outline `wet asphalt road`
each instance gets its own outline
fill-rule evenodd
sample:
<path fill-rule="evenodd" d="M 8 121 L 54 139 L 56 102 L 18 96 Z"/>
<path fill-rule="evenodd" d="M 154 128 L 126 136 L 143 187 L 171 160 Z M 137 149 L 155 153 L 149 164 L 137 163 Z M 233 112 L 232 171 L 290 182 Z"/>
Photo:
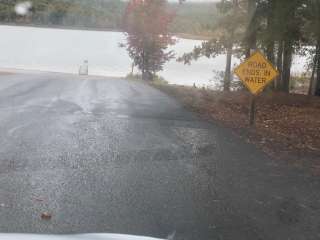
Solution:
<path fill-rule="evenodd" d="M 0 232 L 31 233 L 73 233 L 106 232 L 134 234 L 165 238 L 175 232 L 175 239 L 219 239 L 255 240 L 262 239 L 320 239 L 320 177 L 314 177 L 272 160 L 228 131 L 212 123 L 207 123 L 185 109 L 173 99 L 147 85 L 137 82 L 118 79 L 42 73 L 0 75 Z M 40 220 L 43 211 L 52 214 L 51 220 Z"/>

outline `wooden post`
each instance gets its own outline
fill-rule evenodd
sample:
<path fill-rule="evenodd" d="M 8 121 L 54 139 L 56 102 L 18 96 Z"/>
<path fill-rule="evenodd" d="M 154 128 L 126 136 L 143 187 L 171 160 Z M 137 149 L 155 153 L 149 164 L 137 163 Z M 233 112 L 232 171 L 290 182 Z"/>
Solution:
<path fill-rule="evenodd" d="M 253 94 L 251 98 L 250 109 L 250 126 L 253 126 L 255 122 L 256 105 L 256 96 L 254 95 Z"/>

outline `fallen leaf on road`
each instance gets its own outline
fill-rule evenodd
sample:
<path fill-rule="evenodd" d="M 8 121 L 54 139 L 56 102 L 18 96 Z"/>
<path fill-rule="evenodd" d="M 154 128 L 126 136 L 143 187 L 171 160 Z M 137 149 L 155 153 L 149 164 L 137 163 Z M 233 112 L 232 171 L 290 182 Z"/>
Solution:
<path fill-rule="evenodd" d="M 39 202 L 43 202 L 45 200 L 38 198 L 34 198 L 34 200 Z"/>
<path fill-rule="evenodd" d="M 44 220 L 51 220 L 52 216 L 50 213 L 46 212 L 45 212 L 41 214 L 41 219 Z"/>

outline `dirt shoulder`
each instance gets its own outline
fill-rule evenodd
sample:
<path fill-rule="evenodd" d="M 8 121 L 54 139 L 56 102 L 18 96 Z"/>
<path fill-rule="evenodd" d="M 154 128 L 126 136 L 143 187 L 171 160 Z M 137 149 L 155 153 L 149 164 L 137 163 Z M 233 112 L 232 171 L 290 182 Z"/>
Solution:
<path fill-rule="evenodd" d="M 320 174 L 320 98 L 295 94 L 271 93 L 264 93 L 257 98 L 257 117 L 255 126 L 251 128 L 248 124 L 248 116 L 250 96 L 248 92 L 244 91 L 226 93 L 189 87 L 161 84 L 155 84 L 156 87 L 170 95 L 175 97 L 187 107 L 198 113 L 203 117 L 209 120 L 213 120 L 217 123 L 232 129 L 242 137 L 256 145 L 265 152 L 274 158 L 281 159 L 298 166 L 311 167 L 314 174 Z"/>
<path fill-rule="evenodd" d="M 4 71 L 6 70 L 2 71 L 0 68 L 0 76 L 7 75 L 11 75 L 15 73 L 8 71 Z"/>

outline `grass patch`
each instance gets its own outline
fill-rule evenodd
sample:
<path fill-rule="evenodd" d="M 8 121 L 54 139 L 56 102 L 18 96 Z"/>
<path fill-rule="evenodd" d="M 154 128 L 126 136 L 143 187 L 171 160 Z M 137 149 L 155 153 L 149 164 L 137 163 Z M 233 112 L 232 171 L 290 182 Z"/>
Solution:
<path fill-rule="evenodd" d="M 169 83 L 162 77 L 157 75 L 155 76 L 154 77 L 152 81 L 150 81 L 150 82 L 155 85 L 165 85 Z M 126 75 L 125 79 L 130 80 L 141 80 L 142 82 L 142 75 L 140 74 L 135 74 L 129 73 L 131 74 Z"/>

